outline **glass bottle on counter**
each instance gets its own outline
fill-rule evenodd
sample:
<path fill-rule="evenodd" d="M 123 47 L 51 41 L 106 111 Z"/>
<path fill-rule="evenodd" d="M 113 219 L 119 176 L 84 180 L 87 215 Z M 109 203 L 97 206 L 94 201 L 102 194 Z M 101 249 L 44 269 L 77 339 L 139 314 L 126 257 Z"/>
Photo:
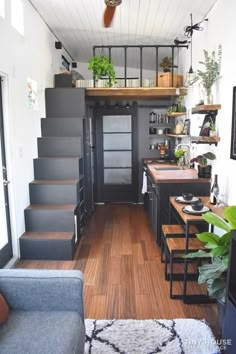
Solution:
<path fill-rule="evenodd" d="M 214 177 L 214 181 L 211 188 L 210 197 L 210 203 L 214 205 L 216 205 L 217 201 L 217 198 L 219 194 L 218 176 L 217 174 L 216 174 Z"/>

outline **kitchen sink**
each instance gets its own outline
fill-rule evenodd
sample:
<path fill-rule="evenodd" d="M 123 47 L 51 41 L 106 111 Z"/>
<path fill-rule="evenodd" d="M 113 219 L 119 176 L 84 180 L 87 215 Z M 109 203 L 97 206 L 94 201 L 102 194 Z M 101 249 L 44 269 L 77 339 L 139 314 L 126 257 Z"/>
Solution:
<path fill-rule="evenodd" d="M 173 166 L 168 166 L 166 167 L 154 167 L 155 170 L 159 171 L 163 171 L 167 170 L 165 171 L 172 170 L 183 170 L 183 167 Z"/>

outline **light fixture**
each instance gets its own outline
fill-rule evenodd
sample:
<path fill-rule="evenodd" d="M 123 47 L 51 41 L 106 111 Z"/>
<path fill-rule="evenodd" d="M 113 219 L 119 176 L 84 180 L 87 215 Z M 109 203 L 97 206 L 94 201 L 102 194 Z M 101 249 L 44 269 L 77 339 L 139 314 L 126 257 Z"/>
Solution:
<path fill-rule="evenodd" d="M 191 86 L 194 82 L 198 80 L 196 76 L 196 72 L 193 71 L 192 62 L 192 44 L 193 30 L 194 28 L 192 18 L 192 14 L 190 14 L 191 22 L 191 26 L 187 26 L 185 29 L 185 36 L 186 34 L 189 38 L 190 36 L 190 67 L 188 73 L 187 71 L 185 82 L 187 86 Z"/>

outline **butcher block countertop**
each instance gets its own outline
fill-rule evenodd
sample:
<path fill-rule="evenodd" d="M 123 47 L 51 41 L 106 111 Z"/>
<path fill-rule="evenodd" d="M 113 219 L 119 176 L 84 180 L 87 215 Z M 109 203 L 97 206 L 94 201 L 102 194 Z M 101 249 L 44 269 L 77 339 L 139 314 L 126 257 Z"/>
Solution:
<path fill-rule="evenodd" d="M 208 183 L 212 180 L 208 178 L 199 178 L 198 175 L 198 171 L 194 169 L 187 168 L 181 169 L 176 169 L 180 167 L 175 164 L 161 163 L 162 164 L 152 162 L 151 164 L 147 163 L 147 168 L 154 182 L 158 184 L 163 183 L 195 183 L 193 182 L 200 183 Z"/>

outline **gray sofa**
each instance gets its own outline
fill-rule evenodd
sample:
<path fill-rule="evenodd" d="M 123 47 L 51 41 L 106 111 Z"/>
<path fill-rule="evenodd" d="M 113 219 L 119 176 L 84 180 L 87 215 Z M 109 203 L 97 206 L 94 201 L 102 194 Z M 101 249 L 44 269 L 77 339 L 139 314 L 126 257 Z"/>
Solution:
<path fill-rule="evenodd" d="M 7 321 L 2 325 L 0 325 L 0 354 L 80 354 L 84 353 L 85 333 L 84 318 L 83 295 L 83 275 L 80 271 L 74 270 L 40 270 L 4 269 L 0 271 L 0 292 L 6 300 L 10 308 L 10 314 Z"/>

